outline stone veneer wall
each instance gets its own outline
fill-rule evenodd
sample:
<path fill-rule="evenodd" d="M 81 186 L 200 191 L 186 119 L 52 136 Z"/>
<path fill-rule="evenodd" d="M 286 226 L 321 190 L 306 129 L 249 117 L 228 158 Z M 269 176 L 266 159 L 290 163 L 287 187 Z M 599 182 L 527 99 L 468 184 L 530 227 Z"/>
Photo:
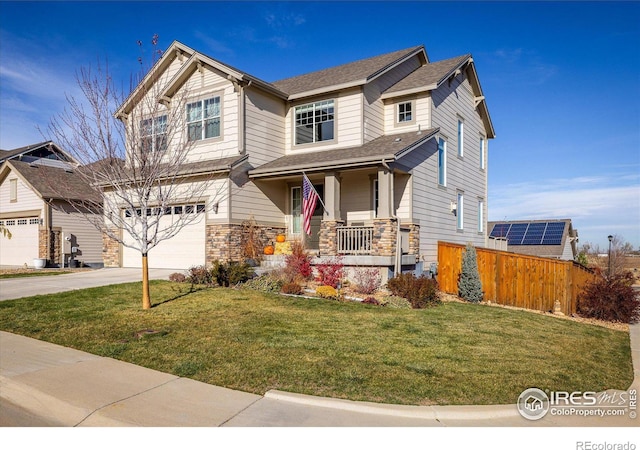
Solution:
<path fill-rule="evenodd" d="M 120 243 L 117 241 L 111 238 L 105 233 L 102 234 L 103 247 L 102 251 L 103 255 L 103 259 L 104 267 L 120 267 Z M 118 231 L 112 230 L 116 233 Z"/>
<path fill-rule="evenodd" d="M 396 251 L 397 229 L 397 220 L 393 219 L 376 219 L 373 223 L 374 230 L 373 232 L 372 255 L 377 256 L 394 256 Z"/>
<path fill-rule="evenodd" d="M 38 257 L 46 259 L 49 264 L 56 264 L 60 263 L 61 251 L 61 230 L 57 229 L 51 230 L 51 231 L 45 228 L 39 228 L 39 253 Z"/>
<path fill-rule="evenodd" d="M 420 254 L 420 225 L 414 224 L 409 224 L 411 225 L 403 226 L 404 229 L 409 228 L 409 246 L 408 253 L 418 255 Z"/>
<path fill-rule="evenodd" d="M 337 252 L 337 227 L 344 225 L 344 221 L 326 221 L 322 220 L 319 233 L 319 255 L 335 255 Z"/>
<path fill-rule="evenodd" d="M 205 248 L 206 262 L 208 266 L 215 260 L 226 261 L 240 261 L 244 259 L 244 254 L 243 249 L 246 241 L 245 232 L 245 226 L 238 224 L 208 224 L 206 227 L 206 237 Z M 259 249 L 274 242 L 278 234 L 282 234 L 286 231 L 286 227 L 273 227 L 256 225 L 257 232 L 255 234 L 258 241 Z"/>

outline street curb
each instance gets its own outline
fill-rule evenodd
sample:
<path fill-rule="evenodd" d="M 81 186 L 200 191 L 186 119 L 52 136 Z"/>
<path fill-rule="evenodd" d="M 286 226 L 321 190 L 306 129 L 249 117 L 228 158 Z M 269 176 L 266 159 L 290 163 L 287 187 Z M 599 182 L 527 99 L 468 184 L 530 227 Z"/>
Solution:
<path fill-rule="evenodd" d="M 264 398 L 311 406 L 322 407 L 352 412 L 367 414 L 385 415 L 395 417 L 434 420 L 470 420 L 504 418 L 516 418 L 520 416 L 515 405 L 492 405 L 470 406 L 420 406 L 384 404 L 369 402 L 362 402 L 324 397 L 317 397 L 309 395 L 293 393 L 275 390 L 271 390 L 265 393 Z"/>

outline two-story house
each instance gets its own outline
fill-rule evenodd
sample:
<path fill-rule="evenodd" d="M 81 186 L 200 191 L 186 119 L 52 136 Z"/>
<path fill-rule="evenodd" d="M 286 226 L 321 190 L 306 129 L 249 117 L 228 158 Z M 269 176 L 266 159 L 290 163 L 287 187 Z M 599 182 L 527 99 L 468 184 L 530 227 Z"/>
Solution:
<path fill-rule="evenodd" d="M 195 140 L 188 161 L 226 174 L 216 185 L 217 198 L 202 197 L 201 218 L 183 229 L 175 238 L 161 243 L 148 254 L 150 267 L 184 268 L 221 259 L 241 259 L 240 230 L 243 222 L 253 218 L 267 240 L 283 232 L 291 239 L 304 239 L 307 248 L 319 256 L 342 255 L 345 265 L 379 267 L 384 269 L 425 268 L 437 261 L 437 240 L 486 245 L 488 142 L 495 134 L 471 55 L 466 55 L 431 63 L 422 45 L 270 83 L 200 53 L 175 41 L 141 83 L 163 83 L 158 100 L 171 109 L 171 98 L 188 88 L 188 98 L 184 113 L 188 122 L 185 138 Z M 311 236 L 302 233 L 302 174 L 310 178 L 324 205 L 318 204 L 311 223 Z M 139 255 L 106 239 L 106 266 L 140 266 Z M 134 92 L 115 114 L 125 120 L 142 99 Z M 196 177 L 184 183 L 198 183 Z"/>
<path fill-rule="evenodd" d="M 35 265 L 34 260 L 39 259 L 51 266 L 66 266 L 80 263 L 87 266 L 102 267 L 102 234 L 92 225 L 84 211 L 79 211 L 75 204 L 83 202 L 100 203 L 100 193 L 87 184 L 76 173 L 78 165 L 73 157 L 53 142 L 47 141 L 6 151 L 0 151 L 0 225 L 12 233 L 10 238 L 0 235 L 0 265 L 16 266 Z"/>

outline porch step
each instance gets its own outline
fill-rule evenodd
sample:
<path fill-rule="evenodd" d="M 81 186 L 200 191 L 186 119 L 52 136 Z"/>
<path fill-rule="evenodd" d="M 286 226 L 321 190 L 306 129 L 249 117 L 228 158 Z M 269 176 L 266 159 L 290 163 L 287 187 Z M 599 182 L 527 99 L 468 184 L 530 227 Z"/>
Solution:
<path fill-rule="evenodd" d="M 285 267 L 285 255 L 263 255 L 263 258 L 259 266 L 254 268 L 254 271 L 257 276 L 263 275 L 272 271 Z"/>

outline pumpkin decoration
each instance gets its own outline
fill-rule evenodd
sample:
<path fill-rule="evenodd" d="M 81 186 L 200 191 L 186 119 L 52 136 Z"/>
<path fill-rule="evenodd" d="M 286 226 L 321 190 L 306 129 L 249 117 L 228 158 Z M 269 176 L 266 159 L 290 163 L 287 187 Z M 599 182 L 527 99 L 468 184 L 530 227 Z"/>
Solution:
<path fill-rule="evenodd" d="M 274 247 L 270 245 L 264 247 L 264 254 L 267 255 L 273 255 L 274 253 Z"/>
<path fill-rule="evenodd" d="M 276 242 L 281 243 L 285 242 L 286 238 L 285 239 L 285 235 L 281 234 L 276 236 Z"/>

